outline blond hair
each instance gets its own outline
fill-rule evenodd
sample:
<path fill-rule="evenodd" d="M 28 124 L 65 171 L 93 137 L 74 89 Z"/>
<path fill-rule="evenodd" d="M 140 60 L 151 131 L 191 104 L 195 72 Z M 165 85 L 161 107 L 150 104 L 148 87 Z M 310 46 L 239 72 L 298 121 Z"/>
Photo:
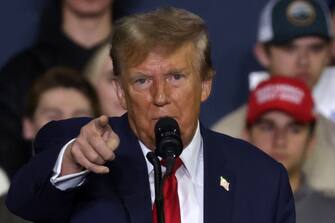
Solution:
<path fill-rule="evenodd" d="M 203 20 L 198 16 L 188 11 L 171 7 L 157 9 L 147 13 L 137 14 L 123 18 L 115 23 L 112 41 L 111 57 L 113 58 L 114 72 L 116 76 L 120 76 L 126 68 L 135 66 L 143 62 L 150 52 L 158 48 L 163 49 L 166 54 L 172 53 L 182 46 L 187 43 L 192 43 L 197 52 L 196 57 L 196 66 L 203 80 L 211 79 L 214 74 L 214 70 L 212 66 L 207 28 Z"/>
<path fill-rule="evenodd" d="M 99 75 L 101 75 L 101 74 L 107 58 L 111 59 L 109 55 L 110 53 L 111 46 L 108 42 L 107 44 L 102 45 L 95 53 L 93 57 L 88 63 L 85 67 L 84 71 L 84 75 L 91 83 L 95 85 L 96 81 L 97 80 Z M 114 72 L 112 71 L 110 75 L 111 75 L 112 78 L 114 76 Z"/>

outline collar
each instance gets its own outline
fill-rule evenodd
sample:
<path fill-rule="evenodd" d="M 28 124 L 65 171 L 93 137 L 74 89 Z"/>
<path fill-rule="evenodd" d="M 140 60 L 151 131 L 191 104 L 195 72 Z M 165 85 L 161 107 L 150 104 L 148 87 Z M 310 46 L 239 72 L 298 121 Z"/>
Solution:
<path fill-rule="evenodd" d="M 199 162 L 203 157 L 203 142 L 202 137 L 200 131 L 199 122 L 198 120 L 196 131 L 191 141 L 188 146 L 184 148 L 180 156 L 180 158 L 183 162 L 183 164 L 190 178 L 195 182 L 197 181 L 196 176 L 197 176 L 198 168 L 200 168 L 199 163 L 201 162 Z M 139 140 L 139 143 L 146 161 L 148 173 L 150 175 L 153 171 L 153 167 L 151 163 L 147 160 L 146 155 L 149 151 L 150 153 L 152 151 L 148 148 Z"/>

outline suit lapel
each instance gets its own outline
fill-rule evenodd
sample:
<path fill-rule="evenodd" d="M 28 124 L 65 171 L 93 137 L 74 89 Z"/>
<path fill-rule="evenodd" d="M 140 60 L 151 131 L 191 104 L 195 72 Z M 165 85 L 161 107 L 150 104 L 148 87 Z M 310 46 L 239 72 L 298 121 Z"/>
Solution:
<path fill-rule="evenodd" d="M 138 140 L 129 127 L 127 118 L 123 118 L 124 124 L 118 133 L 120 137 L 120 146 L 116 153 L 116 158 L 115 162 L 112 162 L 113 166 L 111 171 L 115 171 L 116 179 L 115 179 L 117 191 L 127 211 L 130 223 L 147 223 L 152 221 L 151 213 L 152 211 L 151 202 L 150 187 L 147 169 L 145 159 L 141 150 Z"/>
<path fill-rule="evenodd" d="M 116 189 L 124 205 L 129 217 L 129 222 L 134 223 L 147 223 L 152 221 L 152 213 L 150 187 L 147 169 L 145 159 L 141 150 L 138 140 L 129 127 L 127 118 L 123 118 L 123 125 L 121 125 L 120 131 L 116 131 L 120 137 L 120 148 L 116 152 L 116 160 L 113 160 L 111 169 L 115 174 Z M 233 215 L 233 204 L 236 186 L 234 174 L 228 167 L 226 158 L 224 154 L 224 144 L 220 141 L 221 145 L 216 143 L 217 138 L 212 132 L 201 127 L 201 133 L 203 138 L 204 156 L 204 223 L 231 223 Z M 229 191 L 219 184 L 222 176 L 229 184 Z"/>
<path fill-rule="evenodd" d="M 220 145 L 216 142 L 218 138 L 213 133 L 208 130 L 201 128 L 202 135 L 204 144 L 203 143 L 204 151 L 204 223 L 214 223 L 218 222 L 227 223 L 232 223 L 235 190 L 236 186 L 235 183 L 235 179 L 234 175 L 232 171 L 228 169 L 227 161 L 224 152 L 225 150 L 224 145 L 220 139 Z"/>

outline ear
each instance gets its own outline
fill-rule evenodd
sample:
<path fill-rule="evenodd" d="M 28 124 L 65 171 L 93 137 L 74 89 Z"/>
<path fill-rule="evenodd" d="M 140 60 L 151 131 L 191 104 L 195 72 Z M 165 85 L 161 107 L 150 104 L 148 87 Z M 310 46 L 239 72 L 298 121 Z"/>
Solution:
<path fill-rule="evenodd" d="M 24 117 L 22 121 L 23 129 L 23 135 L 24 139 L 29 140 L 30 140 L 34 139 L 36 134 L 36 130 L 33 123 L 31 119 L 27 117 Z"/>
<path fill-rule="evenodd" d="M 257 43 L 254 48 L 254 52 L 255 56 L 260 64 L 265 68 L 269 68 L 270 62 L 269 57 L 270 57 L 269 53 L 265 48 L 264 44 L 258 43 Z"/>
<path fill-rule="evenodd" d="M 201 84 L 202 91 L 201 92 L 201 102 L 204 102 L 209 96 L 211 92 L 212 84 L 212 78 L 211 78 L 207 80 L 203 80 Z"/>
<path fill-rule="evenodd" d="M 117 96 L 121 106 L 123 109 L 127 110 L 127 104 L 126 102 L 124 88 L 123 90 L 122 84 L 120 79 L 114 79 L 112 83 L 113 83 L 114 86 L 115 84 L 116 94 Z"/>

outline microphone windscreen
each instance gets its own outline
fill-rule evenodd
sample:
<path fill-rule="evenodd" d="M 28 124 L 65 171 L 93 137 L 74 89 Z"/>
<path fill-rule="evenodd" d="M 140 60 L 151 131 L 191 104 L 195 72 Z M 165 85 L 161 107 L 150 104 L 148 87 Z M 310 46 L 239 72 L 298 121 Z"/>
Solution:
<path fill-rule="evenodd" d="M 180 155 L 182 151 L 183 146 L 182 145 L 182 141 L 181 139 L 179 126 L 176 120 L 170 117 L 163 117 L 156 122 L 155 129 L 156 148 L 155 152 L 156 154 L 164 159 L 168 156 L 171 156 L 176 157 Z"/>

